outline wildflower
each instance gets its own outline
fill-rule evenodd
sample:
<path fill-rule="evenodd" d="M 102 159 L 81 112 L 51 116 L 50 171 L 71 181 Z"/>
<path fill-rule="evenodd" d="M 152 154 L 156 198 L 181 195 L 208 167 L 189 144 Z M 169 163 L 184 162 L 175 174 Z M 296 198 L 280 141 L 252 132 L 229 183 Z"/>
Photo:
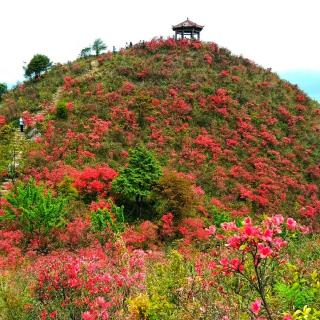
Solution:
<path fill-rule="evenodd" d="M 287 228 L 290 230 L 294 230 L 296 228 L 297 224 L 297 222 L 292 218 L 288 218 L 287 221 Z"/>
<path fill-rule="evenodd" d="M 270 247 L 266 246 L 265 246 L 261 243 L 259 243 L 257 247 L 258 247 L 258 251 L 261 258 L 266 258 L 272 254 L 272 249 Z"/>
<path fill-rule="evenodd" d="M 251 304 L 250 309 L 256 316 L 260 311 L 262 302 L 260 302 L 262 301 L 258 299 L 256 300 Z"/>

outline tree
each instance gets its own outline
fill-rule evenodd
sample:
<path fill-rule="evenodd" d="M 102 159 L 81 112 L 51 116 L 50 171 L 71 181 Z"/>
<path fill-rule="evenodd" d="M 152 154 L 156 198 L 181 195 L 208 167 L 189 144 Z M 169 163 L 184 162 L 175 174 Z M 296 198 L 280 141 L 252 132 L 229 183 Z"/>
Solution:
<path fill-rule="evenodd" d="M 91 47 L 85 47 L 87 48 L 83 48 L 80 53 L 80 58 L 84 58 L 90 56 L 92 48 L 91 50 Z"/>
<path fill-rule="evenodd" d="M 0 100 L 1 102 L 2 95 L 7 92 L 7 85 L 4 83 L 0 83 Z"/>
<path fill-rule="evenodd" d="M 144 198 L 151 195 L 152 188 L 158 181 L 162 174 L 160 164 L 155 158 L 152 152 L 148 151 L 145 147 L 141 146 L 129 151 L 129 161 L 128 166 L 121 169 L 118 177 L 113 181 L 112 186 L 114 191 L 129 198 L 134 198 L 138 209 L 139 215 L 141 215 L 141 209 Z"/>
<path fill-rule="evenodd" d="M 99 38 L 95 40 L 92 46 L 92 50 L 95 51 L 96 56 L 97 56 L 103 51 L 107 49 L 107 47 L 104 43 L 104 42 Z"/>
<path fill-rule="evenodd" d="M 34 76 L 35 78 L 40 76 L 42 72 L 44 72 L 48 70 L 52 65 L 52 63 L 48 57 L 44 55 L 40 54 L 36 54 L 31 60 L 25 69 L 25 77 L 31 78 Z"/>

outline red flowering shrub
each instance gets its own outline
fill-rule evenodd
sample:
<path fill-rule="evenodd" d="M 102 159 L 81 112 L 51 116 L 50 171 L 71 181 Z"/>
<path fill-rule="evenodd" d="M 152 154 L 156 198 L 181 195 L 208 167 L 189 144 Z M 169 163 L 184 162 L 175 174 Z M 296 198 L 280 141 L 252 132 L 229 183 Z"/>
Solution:
<path fill-rule="evenodd" d="M 9 268 L 15 268 L 23 262 L 24 258 L 22 254 L 22 251 L 19 245 L 24 236 L 20 230 L 14 231 L 0 230 L 0 271 Z"/>
<path fill-rule="evenodd" d="M 240 281 L 248 282 L 255 292 L 260 296 L 261 300 L 254 301 L 249 309 L 256 315 L 260 312 L 261 305 L 265 309 L 268 319 L 272 320 L 272 312 L 268 304 L 267 297 L 267 292 L 270 288 L 270 274 L 275 266 L 281 262 L 285 254 L 284 249 L 287 245 L 285 238 L 287 231 L 304 231 L 304 227 L 299 226 L 295 220 L 291 218 L 286 219 L 281 215 L 276 215 L 271 217 L 267 217 L 260 225 L 254 225 L 249 217 L 244 219 L 243 225 L 238 226 L 233 222 L 226 222 L 221 224 L 222 234 L 216 236 L 224 240 L 229 249 L 228 252 L 229 258 L 223 257 L 219 260 L 217 268 L 227 275 L 233 274 L 239 277 Z M 255 276 L 253 279 L 252 272 Z"/>
<path fill-rule="evenodd" d="M 124 250 L 119 243 L 108 245 L 108 254 L 102 247 L 95 247 L 84 249 L 75 254 L 70 254 L 70 252 L 57 252 L 45 257 L 39 257 L 35 263 L 29 270 L 36 278 L 36 282 L 33 289 L 35 297 L 40 303 L 40 309 L 39 313 L 50 313 L 56 310 L 61 318 L 67 318 L 74 317 L 78 319 L 108 319 L 108 316 L 115 316 L 120 312 L 128 294 L 138 292 L 144 288 L 145 270 L 145 262 L 146 254 L 142 251 L 134 251 L 130 253 Z"/>
<path fill-rule="evenodd" d="M 87 167 L 76 175 L 74 183 L 75 188 L 79 191 L 79 193 L 89 200 L 94 200 L 98 196 L 105 196 L 109 193 L 111 186 L 112 181 L 117 175 L 116 171 L 107 166 L 98 166 L 96 167 Z"/>

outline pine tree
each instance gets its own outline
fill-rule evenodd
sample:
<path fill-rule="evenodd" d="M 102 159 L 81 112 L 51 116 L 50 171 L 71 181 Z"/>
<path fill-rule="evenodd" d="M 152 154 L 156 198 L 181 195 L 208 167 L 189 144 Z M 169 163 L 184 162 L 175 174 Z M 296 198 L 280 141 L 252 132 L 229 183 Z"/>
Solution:
<path fill-rule="evenodd" d="M 158 181 L 162 174 L 160 164 L 155 158 L 152 152 L 148 151 L 145 147 L 141 146 L 130 151 L 129 156 L 129 161 L 128 166 L 123 168 L 120 172 L 119 176 L 115 179 L 112 185 L 114 191 L 128 198 L 134 198 L 138 209 L 139 215 L 141 215 L 141 209 L 144 198 L 150 196 L 153 187 Z"/>

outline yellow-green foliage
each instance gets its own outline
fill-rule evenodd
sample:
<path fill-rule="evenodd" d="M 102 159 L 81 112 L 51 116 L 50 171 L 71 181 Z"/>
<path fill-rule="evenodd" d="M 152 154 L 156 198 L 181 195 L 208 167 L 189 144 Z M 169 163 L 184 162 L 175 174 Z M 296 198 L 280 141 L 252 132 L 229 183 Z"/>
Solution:
<path fill-rule="evenodd" d="M 316 270 L 309 274 L 304 275 L 298 267 L 294 265 L 288 264 L 286 269 L 289 276 L 285 281 L 276 284 L 275 289 L 281 302 L 286 308 L 291 309 L 300 309 L 307 305 L 311 306 L 316 308 L 320 306 L 320 278 L 318 273 Z"/>
<path fill-rule="evenodd" d="M 165 320 L 174 319 L 178 319 L 181 292 L 180 291 L 187 283 L 187 276 L 188 274 L 186 264 L 182 256 L 176 251 L 172 251 L 169 255 L 168 263 L 159 263 L 152 269 L 147 280 L 147 289 L 149 300 L 139 300 L 141 310 L 141 302 L 144 301 L 144 307 L 148 310 L 144 310 L 142 315 L 146 318 L 141 317 L 135 319 L 148 319 L 152 320 L 161 319 Z"/>
<path fill-rule="evenodd" d="M 131 299 L 130 298 L 128 302 L 129 306 L 129 310 L 131 319 L 138 320 L 146 320 L 150 319 L 149 314 L 149 312 L 151 308 L 151 303 L 149 298 L 147 294 L 141 294 L 136 297 Z"/>
<path fill-rule="evenodd" d="M 200 203 L 199 199 L 195 194 L 192 189 L 192 182 L 188 179 L 180 175 L 176 172 L 172 171 L 166 171 L 160 179 L 157 187 L 157 191 L 158 209 L 159 213 L 169 212 L 173 212 L 175 219 L 178 220 L 188 217 L 192 216 L 194 214 L 196 206 Z"/>
<path fill-rule="evenodd" d="M 35 301 L 32 300 L 28 287 L 24 278 L 16 272 L 13 274 L 8 273 L 0 275 L 0 320 L 30 320 L 35 319 L 28 308 L 31 305 L 35 306 Z"/>
<path fill-rule="evenodd" d="M 319 320 L 320 318 L 320 310 L 315 309 L 307 306 L 304 306 L 302 310 L 298 310 L 294 312 L 293 317 L 294 320 Z"/>

